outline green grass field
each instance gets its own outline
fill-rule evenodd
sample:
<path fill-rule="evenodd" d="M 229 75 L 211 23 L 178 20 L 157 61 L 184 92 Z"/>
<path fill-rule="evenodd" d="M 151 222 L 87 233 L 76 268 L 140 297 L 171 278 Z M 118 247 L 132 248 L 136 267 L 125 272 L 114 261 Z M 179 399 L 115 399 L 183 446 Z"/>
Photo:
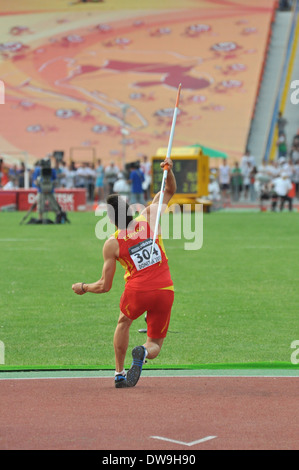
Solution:
<path fill-rule="evenodd" d="M 202 249 L 195 251 L 184 251 L 184 240 L 166 240 L 165 244 L 176 292 L 169 333 L 160 356 L 150 364 L 154 367 L 206 364 L 259 363 L 290 363 L 292 341 L 299 340 L 299 236 L 299 214 L 286 212 L 281 214 L 263 213 L 213 213 L 204 215 L 204 240 Z M 95 228 L 98 218 L 92 213 L 70 213 L 71 224 L 56 226 L 18 225 L 24 214 L 17 213 L 1 213 L 0 218 L 1 282 L 0 315 L 0 340 L 5 343 L 5 365 L 0 368 L 55 367 L 114 367 L 113 335 L 119 312 L 119 300 L 122 292 L 124 269 L 118 266 L 112 291 L 107 294 L 76 296 L 71 289 L 72 282 L 93 282 L 101 276 L 103 242 L 95 237 Z M 142 315 L 131 327 L 130 348 L 145 341 L 145 336 L 137 331 L 146 326 Z M 132 362 L 128 353 L 127 366 Z"/>

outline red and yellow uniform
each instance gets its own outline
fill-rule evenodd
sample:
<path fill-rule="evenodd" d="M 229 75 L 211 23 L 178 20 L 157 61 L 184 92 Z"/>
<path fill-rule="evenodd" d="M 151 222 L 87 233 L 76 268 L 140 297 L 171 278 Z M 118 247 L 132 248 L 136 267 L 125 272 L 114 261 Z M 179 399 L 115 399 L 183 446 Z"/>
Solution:
<path fill-rule="evenodd" d="M 125 276 L 126 286 L 120 302 L 120 309 L 127 317 L 133 320 L 137 318 L 145 312 L 147 312 L 147 318 L 148 336 L 152 338 L 162 338 L 166 336 L 169 324 L 172 305 L 174 300 L 174 290 L 162 237 L 160 235 L 154 246 L 152 264 L 150 264 L 150 256 L 152 245 L 153 233 L 147 221 L 143 216 L 139 216 L 134 221 L 132 229 L 126 230 L 118 230 L 114 235 L 119 244 L 119 256 L 118 260 L 126 271 Z"/>

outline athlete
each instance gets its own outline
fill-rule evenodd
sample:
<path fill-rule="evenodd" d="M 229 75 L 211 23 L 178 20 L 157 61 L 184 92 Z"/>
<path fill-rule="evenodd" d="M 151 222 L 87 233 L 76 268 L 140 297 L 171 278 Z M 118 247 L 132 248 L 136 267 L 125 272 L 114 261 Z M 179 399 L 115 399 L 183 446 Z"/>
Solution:
<path fill-rule="evenodd" d="M 154 244 L 152 260 L 150 256 L 152 246 L 160 192 L 154 198 L 151 205 L 144 209 L 138 217 L 134 219 L 129 206 L 121 196 L 113 194 L 107 197 L 107 212 L 112 223 L 116 226 L 117 230 L 105 243 L 103 249 L 104 264 L 101 279 L 93 284 L 79 283 L 74 284 L 72 288 L 76 294 L 81 295 L 88 293 L 106 293 L 111 289 L 116 268 L 116 261 L 119 261 L 126 271 L 125 276 L 125 288 L 120 301 L 120 314 L 114 337 L 115 362 L 116 366 L 115 377 L 115 388 L 121 388 L 134 387 L 139 380 L 145 360 L 156 358 L 160 352 L 168 330 L 174 297 L 174 288 L 161 235 L 161 228 L 159 227 L 158 237 Z M 129 342 L 129 331 L 133 321 L 146 312 L 147 326 L 147 339 L 144 345 L 135 347 L 132 352 L 133 362 L 127 373 L 124 368 L 126 354 Z M 164 210 L 176 191 L 176 181 L 172 171 L 173 163 L 170 158 L 161 163 L 162 171 L 166 163 L 169 167 L 165 190 L 163 204 Z"/>

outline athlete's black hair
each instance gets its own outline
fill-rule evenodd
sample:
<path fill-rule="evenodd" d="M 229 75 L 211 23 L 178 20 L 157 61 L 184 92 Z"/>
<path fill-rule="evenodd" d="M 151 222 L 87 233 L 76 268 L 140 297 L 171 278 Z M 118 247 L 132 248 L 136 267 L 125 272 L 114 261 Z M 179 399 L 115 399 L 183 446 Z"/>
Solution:
<path fill-rule="evenodd" d="M 129 225 L 133 220 L 133 216 L 130 207 L 123 197 L 117 194 L 112 194 L 107 197 L 107 211 L 110 221 L 120 229 L 127 229 Z"/>

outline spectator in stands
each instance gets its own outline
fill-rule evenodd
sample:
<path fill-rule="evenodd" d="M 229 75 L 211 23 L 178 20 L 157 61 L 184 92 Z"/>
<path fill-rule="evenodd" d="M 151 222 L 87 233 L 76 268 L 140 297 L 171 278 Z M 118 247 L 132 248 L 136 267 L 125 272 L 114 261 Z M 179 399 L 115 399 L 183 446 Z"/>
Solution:
<path fill-rule="evenodd" d="M 66 181 L 68 169 L 65 161 L 62 161 L 59 165 L 60 172 L 59 173 L 59 181 L 60 187 L 65 188 L 66 188 Z"/>
<path fill-rule="evenodd" d="M 113 188 L 113 192 L 122 196 L 124 196 L 127 201 L 128 202 L 130 195 L 130 186 L 127 181 L 123 173 L 119 173 L 118 178 L 114 184 Z"/>
<path fill-rule="evenodd" d="M 104 193 L 104 183 L 105 169 L 102 163 L 101 159 L 98 159 L 96 170 L 96 191 L 98 198 L 98 200 L 99 202 L 104 201 L 105 196 Z"/>
<path fill-rule="evenodd" d="M 280 110 L 277 121 L 278 130 L 278 134 L 285 134 L 285 128 L 288 123 L 288 122 L 283 116 L 282 112 Z"/>
<path fill-rule="evenodd" d="M 242 171 L 244 167 L 246 170 L 246 166 L 249 164 L 253 167 L 257 166 L 256 165 L 255 157 L 252 155 L 249 149 L 246 149 L 246 151 L 241 160 L 241 169 Z"/>
<path fill-rule="evenodd" d="M 263 160 L 261 165 L 258 167 L 258 171 L 257 172 L 259 175 L 268 176 L 271 174 L 271 165 L 267 162 L 264 160 Z"/>
<path fill-rule="evenodd" d="M 294 171 L 293 167 L 293 163 L 291 159 L 287 160 L 281 166 L 282 172 L 286 173 L 287 177 L 291 180 L 293 176 L 293 171 Z"/>
<path fill-rule="evenodd" d="M 18 186 L 18 172 L 17 165 L 14 165 L 14 166 L 8 169 L 8 172 L 9 182 L 12 182 L 14 188 L 17 188 Z"/>
<path fill-rule="evenodd" d="M 219 167 L 219 183 L 223 202 L 225 203 L 229 202 L 230 179 L 231 178 L 229 165 L 227 163 L 226 159 L 223 159 L 223 163 Z"/>
<path fill-rule="evenodd" d="M 296 198 L 299 199 L 299 161 L 297 161 L 294 165 L 293 181 L 295 184 Z"/>
<path fill-rule="evenodd" d="M 61 185 L 61 179 L 63 179 L 63 167 L 61 163 L 56 159 L 55 160 L 55 168 L 57 181 L 56 182 L 56 187 L 60 187 Z"/>
<path fill-rule="evenodd" d="M 252 167 L 251 163 L 248 162 L 245 166 L 245 163 L 242 167 L 243 186 L 243 196 L 245 200 L 248 200 L 249 193 L 250 187 L 250 179 L 252 168 Z"/>
<path fill-rule="evenodd" d="M 209 181 L 208 190 L 209 192 L 208 199 L 214 203 L 214 204 L 220 201 L 221 199 L 221 193 L 218 181 L 214 175 L 210 174 Z"/>
<path fill-rule="evenodd" d="M 273 201 L 272 206 L 272 210 L 276 210 L 278 199 L 280 200 L 280 211 L 282 211 L 284 207 L 286 200 L 289 204 L 289 210 L 292 211 L 292 199 L 289 195 L 289 193 L 292 189 L 292 184 L 289 178 L 288 177 L 287 173 L 283 172 L 282 172 L 281 176 L 278 177 L 273 180 L 273 187 L 274 193 L 276 196 Z"/>
<path fill-rule="evenodd" d="M 287 144 L 286 137 L 285 133 L 281 132 L 278 139 L 277 143 L 276 143 L 278 151 L 278 159 L 282 157 L 284 157 L 284 159 L 287 155 Z"/>
<path fill-rule="evenodd" d="M 292 145 L 294 146 L 298 146 L 299 142 L 299 128 L 297 134 L 293 137 L 293 141 Z"/>
<path fill-rule="evenodd" d="M 87 177 L 86 168 L 85 164 L 81 164 L 81 166 L 77 169 L 76 174 L 75 187 L 78 188 L 85 188 L 86 190 L 87 184 Z"/>
<path fill-rule="evenodd" d="M 144 175 L 145 180 L 143 184 L 144 194 L 144 198 L 147 202 L 150 198 L 150 194 L 151 174 L 151 163 L 146 155 L 143 155 L 143 160 L 140 167 Z"/>
<path fill-rule="evenodd" d="M 251 168 L 250 173 L 250 198 L 251 202 L 254 202 L 256 199 L 255 184 L 255 180 L 257 173 L 257 169 L 255 166 Z"/>
<path fill-rule="evenodd" d="M 260 182 L 256 178 L 255 185 L 255 190 L 258 195 L 260 203 L 260 210 L 263 211 L 265 210 L 264 205 L 264 201 L 268 201 L 271 199 L 272 189 L 272 185 L 270 179 L 267 181 L 263 176 Z"/>
<path fill-rule="evenodd" d="M 71 163 L 68 168 L 65 169 L 65 174 L 66 186 L 64 186 L 68 189 L 75 188 L 76 186 L 76 178 L 77 170 L 74 162 L 71 162 Z"/>
<path fill-rule="evenodd" d="M 276 161 L 270 161 L 269 168 L 269 174 L 271 177 L 273 179 L 279 176 L 281 171 L 280 166 L 279 168 L 279 163 Z"/>
<path fill-rule="evenodd" d="M 140 168 L 140 164 L 141 163 L 137 162 L 131 165 L 131 170 L 129 179 L 129 183 L 131 183 L 131 204 L 135 204 L 139 203 L 144 205 L 145 203 L 142 184 L 145 180 L 144 174 Z"/>
<path fill-rule="evenodd" d="M 242 172 L 239 166 L 239 162 L 235 162 L 234 168 L 232 169 L 231 174 L 231 181 L 232 195 L 233 201 L 237 202 L 240 198 L 240 194 L 242 193 L 243 183 Z"/>
<path fill-rule="evenodd" d="M 293 140 L 292 146 L 290 152 L 290 156 L 294 164 L 295 163 L 299 161 L 299 140 L 296 135 L 295 138 Z"/>
<path fill-rule="evenodd" d="M 21 163 L 21 167 L 18 171 L 18 187 L 20 188 L 24 188 L 25 186 L 25 171 L 26 171 L 24 162 Z"/>
<path fill-rule="evenodd" d="M 279 9 L 282 11 L 287 11 L 291 10 L 292 6 L 292 0 L 279 0 Z"/>
<path fill-rule="evenodd" d="M 94 164 L 92 164 L 86 163 L 86 181 L 87 187 L 86 185 L 87 190 L 88 200 L 90 201 L 94 201 L 94 193 L 95 187 L 96 173 L 95 169 Z"/>
<path fill-rule="evenodd" d="M 108 188 L 108 194 L 112 194 L 113 192 L 113 188 L 114 184 L 118 177 L 119 172 L 119 168 L 115 165 L 113 161 L 111 161 L 109 166 L 106 167 L 105 172 L 105 180 L 107 184 Z"/>

